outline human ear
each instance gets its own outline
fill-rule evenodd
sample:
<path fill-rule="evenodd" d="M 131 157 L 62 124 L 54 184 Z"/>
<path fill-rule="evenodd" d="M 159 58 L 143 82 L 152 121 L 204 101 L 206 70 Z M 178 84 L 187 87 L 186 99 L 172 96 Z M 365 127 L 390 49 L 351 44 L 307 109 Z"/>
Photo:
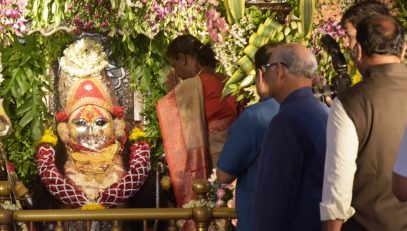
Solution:
<path fill-rule="evenodd" d="M 352 54 L 352 58 L 355 63 L 359 63 L 360 62 L 362 57 L 362 53 L 363 53 L 361 45 L 358 43 L 356 43 L 353 49 Z"/>
<path fill-rule="evenodd" d="M 263 76 L 264 78 L 263 72 L 261 68 L 257 68 L 256 71 L 256 81 L 261 82 L 263 81 Z"/>

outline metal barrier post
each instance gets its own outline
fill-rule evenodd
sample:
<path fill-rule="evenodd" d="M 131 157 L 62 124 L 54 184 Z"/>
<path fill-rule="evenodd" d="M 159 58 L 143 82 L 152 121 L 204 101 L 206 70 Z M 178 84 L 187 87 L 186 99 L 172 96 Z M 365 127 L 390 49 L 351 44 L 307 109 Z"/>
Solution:
<path fill-rule="evenodd" d="M 11 227 L 13 217 L 12 216 L 12 212 L 1 207 L 0 208 L 0 231 L 6 231 L 11 230 L 10 225 Z M 6 200 L 10 200 L 11 188 L 11 187 L 8 181 L 0 181 L 0 203 L 4 203 Z"/>
<path fill-rule="evenodd" d="M 196 224 L 197 230 L 200 231 L 204 231 L 208 230 L 209 223 L 212 217 L 212 208 L 206 207 L 202 207 L 198 208 L 193 208 L 193 218 Z M 207 200 L 207 196 L 206 196 L 210 189 L 210 183 L 206 180 L 201 179 L 203 180 L 195 180 L 193 184 L 193 189 L 194 191 L 197 195 L 197 200 Z"/>

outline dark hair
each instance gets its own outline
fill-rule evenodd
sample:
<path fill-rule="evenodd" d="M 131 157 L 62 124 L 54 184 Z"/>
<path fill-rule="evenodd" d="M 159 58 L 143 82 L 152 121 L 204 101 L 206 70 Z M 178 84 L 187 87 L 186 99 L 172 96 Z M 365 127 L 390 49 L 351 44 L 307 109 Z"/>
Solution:
<path fill-rule="evenodd" d="M 347 9 L 343 15 L 341 20 L 341 24 L 343 25 L 348 22 L 350 23 L 356 28 L 359 22 L 364 18 L 371 15 L 376 13 L 384 15 L 390 15 L 390 11 L 389 10 L 385 4 L 378 1 L 363 1 L 353 5 Z"/>
<path fill-rule="evenodd" d="M 282 43 L 268 43 L 262 46 L 256 51 L 254 59 L 256 69 L 258 69 L 269 62 L 271 56 L 277 46 L 281 44 Z"/>
<path fill-rule="evenodd" d="M 368 56 L 375 54 L 386 55 L 391 55 L 400 56 L 402 52 L 404 44 L 404 30 L 401 24 L 394 18 L 390 16 L 382 15 L 378 14 L 374 14 L 365 18 L 358 24 L 357 29 L 357 33 L 356 37 L 357 41 L 361 46 L 364 53 Z"/>
<path fill-rule="evenodd" d="M 215 68 L 218 61 L 215 58 L 215 54 L 210 45 L 206 45 L 202 43 L 195 37 L 191 35 L 187 34 L 188 35 L 183 35 L 179 36 L 170 42 L 166 53 L 167 57 L 174 57 L 178 59 L 180 53 L 181 53 L 195 57 L 202 66 L 207 66 Z"/>

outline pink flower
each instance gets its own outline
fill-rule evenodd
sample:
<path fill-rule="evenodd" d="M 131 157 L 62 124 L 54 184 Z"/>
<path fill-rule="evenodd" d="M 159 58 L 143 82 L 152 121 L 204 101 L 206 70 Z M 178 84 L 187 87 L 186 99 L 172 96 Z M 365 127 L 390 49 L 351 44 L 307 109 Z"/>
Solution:
<path fill-rule="evenodd" d="M 220 189 L 217 190 L 217 195 L 218 199 L 222 199 L 225 195 L 225 190 L 220 188 Z"/>
<path fill-rule="evenodd" d="M 227 203 L 227 207 L 230 208 L 235 208 L 235 203 L 234 199 L 230 199 Z"/>
<path fill-rule="evenodd" d="M 219 199 L 216 203 L 217 207 L 222 207 L 224 205 L 224 201 L 220 200 Z"/>
<path fill-rule="evenodd" d="M 207 19 L 206 26 L 210 36 L 212 40 L 216 43 L 222 41 L 222 37 L 219 33 L 224 32 L 228 30 L 228 26 L 224 18 L 221 17 L 220 13 L 215 10 L 217 9 L 211 8 L 205 14 L 205 15 Z"/>
<path fill-rule="evenodd" d="M 99 25 L 103 28 L 107 28 L 108 26 L 108 22 L 106 21 L 104 21 Z"/>
<path fill-rule="evenodd" d="M 20 11 L 24 11 L 26 8 L 27 4 L 27 0 L 18 0 L 18 2 L 17 3 L 20 10 Z"/>
<path fill-rule="evenodd" d="M 20 32 L 25 32 L 26 30 L 26 26 L 24 25 L 20 25 Z"/>
<path fill-rule="evenodd" d="M 208 3 L 216 6 L 218 5 L 218 1 L 216 0 L 208 0 Z"/>

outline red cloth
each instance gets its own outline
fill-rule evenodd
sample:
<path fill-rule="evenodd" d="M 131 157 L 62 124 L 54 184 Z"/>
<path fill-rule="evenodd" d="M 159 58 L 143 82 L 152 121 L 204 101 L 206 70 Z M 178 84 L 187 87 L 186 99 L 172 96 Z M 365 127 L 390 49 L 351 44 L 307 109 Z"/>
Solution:
<path fill-rule="evenodd" d="M 196 197 L 192 190 L 192 184 L 195 179 L 208 179 L 211 167 L 212 152 L 216 146 L 218 153 L 225 140 L 217 134 L 227 134 L 227 128 L 237 116 L 239 112 L 239 106 L 235 101 L 235 97 L 229 96 L 222 99 L 222 92 L 224 85 L 222 75 L 218 75 L 202 73 L 200 76 L 184 80 L 164 97 L 157 102 L 157 111 L 171 180 L 177 201 L 177 206 L 179 207 Z"/>
<path fill-rule="evenodd" d="M 214 121 L 229 117 L 237 117 L 241 109 L 240 105 L 236 103 L 236 98 L 230 95 L 226 96 L 222 99 L 222 91 L 224 87 L 224 80 L 225 80 L 223 75 L 215 74 L 201 73 L 200 78 L 202 83 L 206 120 L 208 124 Z"/>

